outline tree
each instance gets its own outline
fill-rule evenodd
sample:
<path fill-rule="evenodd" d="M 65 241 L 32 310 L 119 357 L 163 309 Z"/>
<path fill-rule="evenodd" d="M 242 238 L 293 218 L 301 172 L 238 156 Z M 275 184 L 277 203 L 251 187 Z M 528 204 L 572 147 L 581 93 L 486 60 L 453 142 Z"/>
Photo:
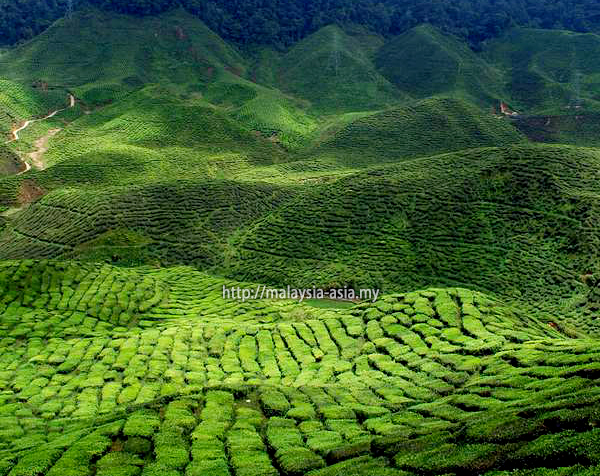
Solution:
<path fill-rule="evenodd" d="M 381 35 L 399 34 L 420 23 L 428 22 L 445 31 L 462 37 L 470 42 L 473 47 L 491 37 L 497 36 L 513 25 L 547 28 L 560 28 L 578 31 L 600 31 L 600 7 L 597 0 L 354 0 L 84 0 L 89 4 L 111 11 L 139 16 L 154 15 L 180 5 L 206 22 L 209 27 L 224 38 L 238 42 L 280 45 L 290 45 L 327 24 L 358 23 Z M 37 34 L 63 15 L 70 16 L 82 2 L 71 0 L 0 0 L 0 44 L 12 44 Z"/>

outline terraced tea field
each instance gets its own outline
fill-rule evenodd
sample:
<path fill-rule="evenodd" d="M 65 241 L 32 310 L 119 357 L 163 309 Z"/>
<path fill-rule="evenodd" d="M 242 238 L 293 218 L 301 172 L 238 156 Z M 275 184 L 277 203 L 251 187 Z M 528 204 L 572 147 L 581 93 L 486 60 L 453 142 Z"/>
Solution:
<path fill-rule="evenodd" d="M 348 310 L 323 310 L 284 301 L 225 302 L 222 297 L 222 285 L 236 285 L 187 268 L 126 270 L 121 268 L 50 261 L 6 262 L 1 266 L 3 359 L 0 455 L 5 474 L 87 474 L 94 467 L 97 474 L 221 474 L 250 475 L 305 474 L 326 475 L 353 470 L 355 474 L 483 474 L 486 470 L 542 465 L 578 465 L 579 470 L 600 463 L 598 442 L 600 358 L 596 341 L 589 338 L 570 339 L 556 329 L 484 295 L 461 288 L 435 289 L 387 296 L 373 304 L 362 304 Z"/>
<path fill-rule="evenodd" d="M 177 9 L 136 19 L 86 6 L 30 41 L 0 52 L 0 169 L 0 476 L 600 476 L 600 151 L 596 137 L 598 66 L 594 60 L 598 35 L 517 28 L 473 51 L 464 43 L 424 24 L 394 38 L 384 38 L 354 25 L 328 26 L 284 49 L 226 43 L 193 15 Z M 236 299 L 223 293 L 227 287 L 380 290 L 376 301 Z M 499 110 L 501 101 L 523 114 L 509 118 Z M 571 64 L 579 65 L 579 90 L 568 73 Z M 14 141 L 10 132 L 26 124 Z"/>

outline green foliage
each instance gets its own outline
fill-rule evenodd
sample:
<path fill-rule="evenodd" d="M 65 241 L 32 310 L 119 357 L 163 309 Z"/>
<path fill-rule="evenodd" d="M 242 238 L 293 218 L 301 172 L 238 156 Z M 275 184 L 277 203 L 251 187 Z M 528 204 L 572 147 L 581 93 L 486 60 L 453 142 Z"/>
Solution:
<path fill-rule="evenodd" d="M 599 107 L 597 90 L 598 54 L 600 50 L 600 40 L 596 34 L 577 34 L 572 32 L 517 28 L 511 30 L 501 37 L 490 42 L 486 54 L 491 61 L 510 71 L 508 87 L 514 100 L 514 107 L 518 112 L 564 115 L 564 108 L 569 107 L 568 115 L 576 116 L 591 109 L 597 112 Z"/>
<path fill-rule="evenodd" d="M 438 30 L 428 25 L 421 25 L 387 42 L 377 53 L 376 63 L 381 73 L 398 88 L 418 98 L 440 95 L 468 98 L 482 105 L 488 105 L 503 96 L 502 75 L 472 51 L 462 42 L 450 35 L 444 35 Z"/>
<path fill-rule="evenodd" d="M 280 82 L 283 89 L 312 101 L 314 109 L 321 111 L 357 111 L 384 107 L 398 102 L 399 92 L 377 72 L 369 57 L 368 51 L 360 44 L 360 40 L 353 38 L 336 26 L 330 26 L 320 30 L 297 44 L 282 58 L 280 66 Z M 304 74 L 305 71 L 313 71 L 310 75 Z"/>
<path fill-rule="evenodd" d="M 385 160 L 392 161 L 404 160 L 413 157 L 422 157 L 444 152 L 480 147 L 512 145 L 525 140 L 511 125 L 481 111 L 469 103 L 460 100 L 447 98 L 436 98 L 422 101 L 410 106 L 394 108 L 353 121 L 319 146 L 315 154 L 325 154 L 331 151 L 343 151 L 353 158 L 363 161 L 369 157 L 378 162 Z"/>
<path fill-rule="evenodd" d="M 403 32 L 430 8 L 424 5 L 393 18 L 396 2 L 359 2 L 316 4 L 324 17 L 277 32 L 278 16 L 261 23 L 270 8 L 265 2 L 251 14 L 263 33 L 244 28 L 243 10 L 254 2 L 197 2 L 188 9 L 211 18 L 211 26 L 229 20 L 228 37 L 245 42 L 270 30 L 270 42 L 296 43 L 284 52 L 263 46 L 235 49 L 182 9 L 149 16 L 171 3 L 105 1 L 101 12 L 88 7 L 57 23 L 31 42 L 0 53 L 0 132 L 64 106 L 66 93 L 76 95 L 76 106 L 21 130 L 20 139 L 0 147 L 0 162 L 30 157 L 41 137 L 55 127 L 62 130 L 48 142 L 41 169 L 0 179 L 0 475 L 211 476 L 453 475 L 592 476 L 600 463 L 598 444 L 600 357 L 598 350 L 600 296 L 597 235 L 600 157 L 596 149 L 528 144 L 518 128 L 534 139 L 595 145 L 593 118 L 598 70 L 595 35 L 516 30 L 486 45 L 479 54 L 430 26 L 419 26 L 395 38 L 382 38 L 348 22 L 359 15 L 378 31 Z M 377 288 L 381 293 L 345 305 L 329 300 L 236 299 L 223 289 L 260 289 L 261 283 L 278 287 Z M 581 115 L 538 123 L 568 105 L 578 85 L 567 78 L 569 61 L 580 71 Z M 505 118 L 490 111 L 501 100 L 534 115 Z M 508 20 L 497 18 L 470 40 L 498 34 Z M 312 31 L 342 15 L 346 24 Z M 138 14 L 136 21 L 110 10 Z M 288 20 L 305 15 L 289 9 Z"/>
<path fill-rule="evenodd" d="M 179 4 L 205 21 L 222 36 L 241 43 L 273 44 L 277 45 L 293 43 L 307 34 L 332 22 L 358 24 L 382 34 L 398 34 L 419 23 L 430 22 L 441 28 L 467 38 L 475 45 L 490 37 L 496 36 L 512 24 L 549 28 L 562 28 L 584 31 L 597 28 L 598 21 L 593 2 L 563 0 L 558 3 L 550 3 L 545 0 L 528 0 L 523 3 L 508 1 L 500 4 L 489 2 L 464 1 L 460 4 L 419 3 L 412 1 L 396 0 L 383 3 L 372 0 L 363 0 L 349 4 L 329 3 L 317 0 L 313 0 L 308 8 L 299 0 L 263 3 L 248 1 L 234 6 L 223 0 L 219 0 L 206 4 L 190 0 L 178 2 L 171 0 L 91 0 L 91 4 L 98 5 L 109 11 L 122 12 L 141 17 L 162 12 Z M 21 39 L 27 39 L 45 29 L 50 22 L 70 12 L 66 2 L 37 2 L 18 10 L 5 0 L 2 4 L 0 44 L 13 43 Z M 78 6 L 79 1 L 69 5 Z M 88 2 L 80 2 L 84 7 Z"/>

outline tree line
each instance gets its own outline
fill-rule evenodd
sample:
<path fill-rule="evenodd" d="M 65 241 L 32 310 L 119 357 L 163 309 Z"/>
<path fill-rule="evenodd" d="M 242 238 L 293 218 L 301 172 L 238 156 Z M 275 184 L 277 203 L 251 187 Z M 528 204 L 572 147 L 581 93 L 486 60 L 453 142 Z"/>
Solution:
<path fill-rule="evenodd" d="M 358 24 L 385 36 L 399 34 L 421 23 L 428 23 L 464 39 L 475 49 L 485 40 L 499 35 L 509 27 L 518 26 L 551 29 L 565 29 L 580 32 L 600 31 L 600 2 L 596 0 L 73 0 L 76 9 L 89 4 L 108 10 L 138 16 L 153 15 L 181 6 L 204 21 L 207 25 L 225 39 L 244 44 L 270 44 L 276 47 L 286 47 L 328 24 Z M 0 0 L 0 44 L 9 45 L 31 38 L 45 29 L 54 21 L 64 15 L 68 8 L 68 0 Z"/>

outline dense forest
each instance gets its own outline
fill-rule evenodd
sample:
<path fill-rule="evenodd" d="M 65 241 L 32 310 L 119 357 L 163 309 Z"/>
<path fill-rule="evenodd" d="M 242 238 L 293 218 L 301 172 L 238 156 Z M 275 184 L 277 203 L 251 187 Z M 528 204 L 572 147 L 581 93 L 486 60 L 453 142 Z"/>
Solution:
<path fill-rule="evenodd" d="M 475 48 L 484 40 L 501 34 L 506 28 L 515 25 L 551 29 L 564 29 L 583 32 L 600 30 L 600 2 L 595 0 L 353 0 L 101 0 L 0 0 L 0 44 L 9 45 L 28 39 L 44 30 L 50 23 L 72 10 L 91 4 L 110 10 L 135 15 L 153 15 L 177 6 L 182 6 L 199 17 L 224 38 L 240 43 L 258 43 L 284 47 L 330 23 L 346 24 L 351 23 L 362 25 L 373 31 L 385 35 L 398 34 L 418 24 L 427 22 L 465 39 Z"/>

